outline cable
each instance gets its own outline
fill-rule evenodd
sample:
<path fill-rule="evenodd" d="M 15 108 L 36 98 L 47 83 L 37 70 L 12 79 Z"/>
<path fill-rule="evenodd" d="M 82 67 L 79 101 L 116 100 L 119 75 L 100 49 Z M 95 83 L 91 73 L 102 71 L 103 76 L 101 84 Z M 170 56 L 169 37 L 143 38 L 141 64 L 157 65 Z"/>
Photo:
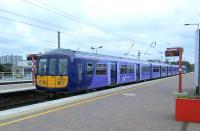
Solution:
<path fill-rule="evenodd" d="M 21 21 L 14 19 L 2 16 L 0 16 L 0 19 L 5 19 L 6 20 L 18 22 L 24 24 L 25 24 L 39 28 L 44 29 L 50 31 L 57 32 L 57 30 L 46 27 L 41 26 L 33 24 L 26 22 Z M 70 35 L 74 37 L 81 37 L 70 33 L 64 32 L 60 32 L 67 35 Z"/>
<path fill-rule="evenodd" d="M 61 12 L 62 14 L 62 16 L 70 18 L 68 17 L 72 17 L 74 21 L 75 20 L 77 22 L 84 24 L 86 24 L 94 27 L 99 28 L 105 32 L 109 32 L 114 34 L 120 37 L 125 38 L 132 41 L 133 40 L 125 36 L 121 35 L 120 35 L 117 33 L 106 30 L 99 26 L 95 24 L 91 23 L 86 20 L 78 18 L 79 17 L 74 16 L 71 14 L 67 12 L 65 12 L 62 10 L 56 8 L 51 5 L 44 2 L 42 2 L 38 0 L 33 0 L 36 1 L 38 3 L 39 3 L 45 6 L 54 10 L 58 12 Z M 26 1 L 28 0 L 24 0 L 22 1 Z M 36 4 L 33 3 L 35 6 Z M 31 3 L 33 2 L 29 2 Z"/>
<path fill-rule="evenodd" d="M 127 53 L 123 54 L 125 55 L 128 55 L 130 50 L 131 50 L 134 45 L 134 41 L 131 46 L 128 50 Z"/>
<path fill-rule="evenodd" d="M 66 27 L 59 25 L 53 24 L 49 22 L 44 21 L 31 17 L 26 16 L 21 14 L 6 10 L 2 9 L 0 9 L 0 11 L 8 14 L 14 15 L 20 17 L 21 17 L 32 20 L 33 21 L 35 21 L 41 24 L 50 25 L 51 26 L 64 28 L 68 30 L 70 29 L 71 30 L 75 32 L 77 32 L 83 34 L 82 32 L 79 32 L 71 28 Z M 88 36 L 94 38 L 94 39 L 98 39 L 104 41 L 106 41 L 104 39 L 100 39 L 96 37 L 92 36 Z M 108 41 L 106 42 L 110 42 L 112 41 Z M 88 35 L 83 35 L 86 36 Z"/>
<path fill-rule="evenodd" d="M 6 17 L 0 16 L 1 19 L 4 19 L 14 21 L 21 23 L 30 25 L 36 27 L 44 29 L 51 31 L 57 32 L 57 30 L 56 29 L 52 29 L 47 27 L 37 25 L 26 22 L 25 22 L 18 20 Z M 28 18 L 38 22 L 42 22 L 43 21 L 33 18 L 22 15 L 21 16 L 25 17 L 23 18 Z M 61 32 L 61 33 L 73 36 L 77 36 L 69 33 Z M 6 11 L 11 13 L 9 14 L 14 14 L 18 16 L 19 16 L 21 15 L 18 15 L 15 13 L 8 11 Z M 54 43 L 53 41 L 46 40 L 42 40 L 44 41 Z M 54 25 L 54 26 L 56 25 L 47 22 L 46 23 L 50 25 Z M 80 37 L 79 35 L 78 37 Z M 33 39 L 32 37 L 31 39 Z M 39 40 L 38 38 L 37 40 Z"/>
<path fill-rule="evenodd" d="M 50 28 L 37 25 L 36 25 L 29 23 L 18 20 L 6 17 L 2 16 L 0 16 L 1 19 L 5 19 L 11 21 L 19 22 L 20 23 L 25 24 L 39 28 L 50 31 L 57 32 L 57 31 Z"/>
<path fill-rule="evenodd" d="M 120 35 L 114 32 L 108 31 L 100 27 L 90 23 L 88 21 L 84 20 L 81 19 L 74 16 L 69 13 L 65 12 L 50 5 L 40 1 L 36 0 L 35 1 L 41 4 L 41 5 L 31 2 L 27 0 L 22 0 L 25 2 L 32 5 L 48 11 L 64 17 L 67 18 L 69 18 L 74 21 L 78 23 L 84 24 L 86 25 L 90 25 L 90 26 L 92 25 L 94 27 L 101 28 L 101 30 L 103 30 L 105 32 L 109 32 L 119 37 L 124 38 L 128 40 L 132 40 L 131 41 L 133 40 L 125 36 Z M 150 45 L 143 44 L 143 45 L 148 46 Z M 44 6 L 41 6 L 42 5 Z M 47 7 L 44 7 L 45 6 Z M 83 21 L 85 22 L 82 22 Z"/>
<path fill-rule="evenodd" d="M 0 34 L 4 35 L 13 36 L 17 37 L 15 36 L 27 39 L 32 39 L 42 41 L 49 43 L 52 43 L 57 44 L 57 41 L 53 41 L 42 39 L 40 39 L 35 37 L 29 36 L 25 36 L 17 34 L 12 33 L 2 32 L 0 30 Z M 75 43 L 80 45 L 82 43 L 76 41 L 81 41 L 78 39 L 74 39 L 74 36 L 73 39 L 71 39 L 69 40 L 73 42 L 73 45 Z M 70 43 L 66 43 L 61 41 L 62 44 L 68 44 Z M 3 39 L 6 40 L 12 40 L 10 39 Z"/>
<path fill-rule="evenodd" d="M 84 24 L 84 23 L 82 23 L 81 21 L 78 21 L 77 19 L 73 18 L 73 16 L 70 16 L 70 17 L 62 13 L 60 13 L 60 11 L 55 11 L 55 9 L 52 10 L 52 9 L 49 9 L 50 8 L 45 7 L 38 4 L 36 4 L 27 0 L 21 0 L 29 4 L 40 8 L 56 14 L 65 17 L 65 18 L 70 18 L 72 20 L 82 24 Z M 38 3 L 39 3 L 39 0 Z M 43 4 L 44 5 L 44 4 Z M 45 5 L 46 6 L 46 5 Z M 51 7 L 52 8 L 52 7 Z M 57 9 L 56 9 L 57 10 Z M 71 18 L 70 17 L 71 17 Z"/>
<path fill-rule="evenodd" d="M 30 36 L 25 36 L 17 34 L 12 33 L 0 32 L 0 34 L 5 35 L 6 35 L 10 36 L 8 35 L 13 36 L 17 37 L 15 36 L 28 39 L 32 39 L 36 40 L 43 41 L 50 43 L 57 43 L 57 41 L 53 41 L 42 39 L 37 38 Z M 77 44 L 77 40 L 79 39 L 71 39 L 69 40 L 76 41 Z M 64 44 L 68 44 L 69 43 L 65 43 L 61 42 Z M 9 39 L 8 38 L 8 40 L 9 40 Z M 80 43 L 79 42 L 79 44 L 80 44 Z"/>
<path fill-rule="evenodd" d="M 28 39 L 32 39 L 36 40 L 43 41 L 50 43 L 57 43 L 54 41 L 47 40 L 35 38 L 31 36 L 25 36 L 17 34 L 12 33 L 0 32 L 0 34 L 7 35 L 15 36 L 16 38 L 16 36 Z"/>
<path fill-rule="evenodd" d="M 34 18 L 30 17 L 20 14 L 10 11 L 2 9 L 0 9 L 0 11 L 8 14 L 14 15 L 20 17 L 21 17 L 28 19 L 32 19 L 30 20 L 35 21 L 42 24 L 47 24 L 51 26 L 56 26 L 57 28 L 57 25 L 52 24 L 48 22 L 44 21 Z"/>
<path fill-rule="evenodd" d="M 150 48 L 154 48 L 156 45 L 156 41 L 154 42 L 152 42 L 147 49 L 144 54 L 145 55 L 146 55 Z M 154 44 L 154 45 L 153 46 L 153 44 Z"/>

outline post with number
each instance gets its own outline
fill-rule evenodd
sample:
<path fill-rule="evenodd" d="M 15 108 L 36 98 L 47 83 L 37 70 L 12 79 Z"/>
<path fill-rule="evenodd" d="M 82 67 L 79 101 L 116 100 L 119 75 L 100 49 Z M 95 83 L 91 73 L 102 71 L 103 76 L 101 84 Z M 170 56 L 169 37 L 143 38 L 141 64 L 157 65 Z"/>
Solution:
<path fill-rule="evenodd" d="M 182 93 L 182 56 L 183 48 L 179 48 L 179 93 Z"/>
<path fill-rule="evenodd" d="M 178 85 L 179 89 L 178 87 L 178 93 L 182 93 L 182 58 L 183 48 L 181 47 L 177 47 L 173 48 L 167 48 L 166 52 L 165 50 L 165 55 L 166 57 L 170 57 L 179 56 L 179 71 L 178 69 L 179 73 L 179 87 Z"/>

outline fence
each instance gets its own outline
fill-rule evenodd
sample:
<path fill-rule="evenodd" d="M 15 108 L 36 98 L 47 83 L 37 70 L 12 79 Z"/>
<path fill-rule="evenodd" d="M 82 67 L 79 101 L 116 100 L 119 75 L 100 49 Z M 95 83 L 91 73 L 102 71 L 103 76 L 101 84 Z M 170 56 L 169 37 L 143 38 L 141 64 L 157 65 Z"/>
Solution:
<path fill-rule="evenodd" d="M 31 80 L 32 78 L 32 73 L 30 72 L 0 72 L 0 81 L 3 80 Z"/>

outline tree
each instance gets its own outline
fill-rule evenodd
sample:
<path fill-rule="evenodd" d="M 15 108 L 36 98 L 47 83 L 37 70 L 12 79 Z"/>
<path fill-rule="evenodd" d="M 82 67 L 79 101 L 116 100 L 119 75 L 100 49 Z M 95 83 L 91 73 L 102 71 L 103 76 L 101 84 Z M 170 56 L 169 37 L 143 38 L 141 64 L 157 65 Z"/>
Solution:
<path fill-rule="evenodd" d="M 12 65 L 10 64 L 5 64 L 1 65 L 0 63 L 0 72 L 11 72 L 13 70 L 11 69 Z"/>
<path fill-rule="evenodd" d="M 194 70 L 194 64 L 192 64 L 188 61 L 184 61 L 182 62 L 183 66 L 186 66 L 187 70 L 187 72 L 193 72 Z M 171 64 L 175 65 L 179 65 L 179 61 L 175 61 L 171 62 Z"/>
<path fill-rule="evenodd" d="M 0 63 L 0 72 L 3 72 L 3 67 Z"/>

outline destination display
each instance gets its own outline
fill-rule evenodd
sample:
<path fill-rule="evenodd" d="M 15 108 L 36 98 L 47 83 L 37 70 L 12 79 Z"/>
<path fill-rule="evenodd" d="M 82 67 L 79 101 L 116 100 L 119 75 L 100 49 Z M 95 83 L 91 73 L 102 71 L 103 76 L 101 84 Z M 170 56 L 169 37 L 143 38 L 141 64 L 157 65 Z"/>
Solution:
<path fill-rule="evenodd" d="M 169 51 L 165 51 L 165 55 L 166 57 L 179 56 L 179 50 L 167 50 Z"/>

